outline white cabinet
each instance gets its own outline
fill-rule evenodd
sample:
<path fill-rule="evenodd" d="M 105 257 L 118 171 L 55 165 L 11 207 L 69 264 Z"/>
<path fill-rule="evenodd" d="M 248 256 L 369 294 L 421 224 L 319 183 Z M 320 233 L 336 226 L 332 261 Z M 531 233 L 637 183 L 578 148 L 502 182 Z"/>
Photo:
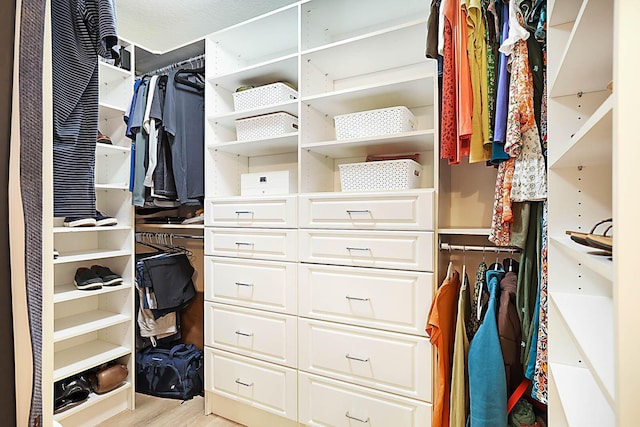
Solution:
<path fill-rule="evenodd" d="M 43 425 L 51 425 L 53 419 L 65 426 L 95 425 L 127 408 L 133 408 L 135 387 L 134 302 L 134 261 L 133 210 L 128 189 L 131 158 L 130 141 L 126 137 L 123 116 L 131 100 L 134 78 L 133 73 L 99 61 L 99 131 L 111 138 L 111 144 L 98 143 L 96 148 L 95 180 L 97 209 L 106 215 L 116 217 L 119 224 L 112 226 L 70 228 L 62 226 L 63 218 L 55 218 L 49 235 L 59 256 L 49 258 L 53 268 L 51 277 L 44 277 L 44 300 L 53 302 L 52 319 L 43 319 L 43 336 L 50 336 L 53 342 L 51 354 L 43 354 L 43 364 L 51 364 L 42 372 L 53 372 L 51 377 L 43 377 L 43 384 L 50 388 L 55 381 L 61 381 L 107 362 L 117 361 L 126 364 L 129 370 L 129 376 L 125 384 L 108 393 L 101 395 L 92 394 L 87 401 L 53 416 L 52 401 L 43 402 Z M 123 277 L 123 282 L 115 286 L 105 286 L 96 290 L 78 290 L 74 285 L 75 271 L 81 267 L 90 267 L 95 264 L 105 266 Z M 133 47 L 130 43 L 120 41 L 133 57 Z M 53 395 L 48 392 L 42 395 L 48 397 Z"/>
<path fill-rule="evenodd" d="M 206 36 L 205 156 L 206 192 L 205 227 L 207 326 L 205 331 L 209 361 L 217 367 L 207 366 L 206 412 L 216 412 L 245 424 L 276 425 L 351 425 L 372 421 L 376 425 L 429 426 L 431 415 L 431 349 L 424 330 L 432 294 L 436 221 L 437 125 L 437 63 L 424 57 L 424 45 L 429 4 L 423 0 L 406 0 L 396 3 L 379 0 L 368 1 L 365 12 L 360 0 L 309 0 L 296 3 Z M 363 162 L 370 156 L 416 155 L 423 169 L 418 188 L 410 190 L 341 192 L 339 165 Z M 416 118 L 414 131 L 350 139 L 337 139 L 334 116 L 397 106 L 406 106 Z M 253 140 L 238 140 L 235 120 L 283 111 L 297 117 L 299 128 L 281 135 Z M 232 94 L 241 87 L 265 85 L 286 81 L 297 90 L 299 98 L 259 103 L 259 107 L 235 112 Z M 288 195 L 242 196 L 242 174 L 283 172 L 295 179 Z M 275 403 L 257 395 L 258 388 L 241 384 L 263 369 L 286 373 L 272 385 Z M 336 385 L 336 395 L 314 399 Z M 254 418 L 256 407 L 272 419 Z M 272 342 L 261 342 L 262 333 L 270 334 Z M 240 365 L 247 373 L 229 375 Z M 288 353 L 293 342 L 297 344 L 295 357 Z M 361 356 L 355 347 L 369 354 Z"/>

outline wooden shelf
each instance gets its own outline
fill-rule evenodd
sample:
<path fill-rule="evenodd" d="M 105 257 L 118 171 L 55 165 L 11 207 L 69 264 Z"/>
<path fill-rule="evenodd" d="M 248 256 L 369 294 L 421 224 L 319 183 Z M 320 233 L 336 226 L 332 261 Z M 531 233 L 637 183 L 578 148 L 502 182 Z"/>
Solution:
<path fill-rule="evenodd" d="M 99 117 L 103 120 L 115 118 L 122 118 L 126 112 L 126 108 L 107 103 L 100 101 L 99 104 Z"/>
<path fill-rule="evenodd" d="M 141 223 L 136 223 L 135 227 L 136 231 L 145 231 L 143 230 L 153 231 L 159 229 L 192 230 L 204 230 L 204 224 L 163 224 Z"/>
<path fill-rule="evenodd" d="M 256 140 L 235 141 L 224 143 L 207 144 L 207 148 L 213 150 L 218 150 L 224 152 L 250 157 L 289 153 L 296 152 L 298 144 L 298 132 L 293 132 L 280 136 Z"/>
<path fill-rule="evenodd" d="M 391 152 L 404 153 L 431 151 L 434 149 L 434 130 L 422 130 L 418 131 L 372 137 L 327 141 L 312 143 L 302 144 L 301 149 L 311 151 L 331 157 L 335 158 L 358 157 L 369 155 L 383 154 Z"/>
<path fill-rule="evenodd" d="M 97 190 L 129 190 L 129 184 L 127 183 L 109 183 L 107 184 L 95 184 L 96 191 Z"/>
<path fill-rule="evenodd" d="M 54 370 L 53 381 L 57 381 L 89 369 L 131 353 L 131 349 L 111 343 L 99 340 L 90 342 L 55 352 L 54 357 Z"/>
<path fill-rule="evenodd" d="M 613 28 L 613 7 L 611 3 L 597 0 L 584 0 L 575 22 L 557 72 L 549 81 L 550 96 L 554 97 L 566 95 L 574 95 L 580 92 L 591 92 L 604 90 L 613 77 L 613 32 L 609 29 Z M 577 76 L 584 76 L 584 78 L 577 78 Z"/>
<path fill-rule="evenodd" d="M 557 389 L 567 422 L 569 426 L 615 426 L 615 419 L 613 409 L 607 402 L 589 370 L 556 363 L 550 363 L 550 372 Z"/>
<path fill-rule="evenodd" d="M 374 109 L 405 105 L 408 109 L 433 105 L 434 97 L 432 80 L 437 77 L 430 73 L 425 73 L 418 76 L 398 79 L 381 83 L 371 84 L 309 97 L 303 97 L 301 102 L 331 117 L 339 115 Z"/>
<path fill-rule="evenodd" d="M 490 228 L 442 228 L 438 230 L 438 234 L 443 235 L 472 235 L 485 236 L 489 236 L 490 232 Z"/>
<path fill-rule="evenodd" d="M 236 71 L 222 74 L 218 76 L 213 76 L 208 79 L 209 83 L 214 86 L 218 85 L 233 93 L 239 87 L 249 85 L 259 86 L 280 81 L 290 83 L 297 87 L 298 83 L 298 54 L 290 54 L 282 57 L 266 61 L 240 69 Z"/>
<path fill-rule="evenodd" d="M 99 61 L 99 80 L 102 85 L 127 79 L 133 75 L 130 71 L 115 66 L 103 61 Z"/>
<path fill-rule="evenodd" d="M 559 147 L 553 151 L 554 157 L 549 159 L 550 168 L 601 165 L 611 165 L 612 157 L 612 146 L 611 142 L 613 129 L 613 107 L 614 101 L 613 96 L 609 96 L 603 103 L 594 113 L 563 147 Z"/>
<path fill-rule="evenodd" d="M 54 259 L 54 264 L 59 264 L 75 262 L 88 261 L 102 259 L 113 258 L 123 256 L 129 256 L 132 254 L 131 250 L 118 250 L 98 249 L 90 251 L 68 252 L 59 254 L 61 255 L 56 259 Z"/>
<path fill-rule="evenodd" d="M 103 232 L 129 230 L 132 228 L 126 225 L 116 225 L 114 226 L 104 226 L 82 227 L 70 227 L 58 226 L 53 228 L 54 234 L 72 233 Z"/>
<path fill-rule="evenodd" d="M 130 146 L 121 146 L 109 144 L 101 143 L 96 143 L 96 154 L 106 155 L 114 153 L 119 153 L 128 154 L 132 151 Z"/>
<path fill-rule="evenodd" d="M 571 22 L 575 22 L 577 16 L 582 4 L 582 0 L 555 0 L 549 4 L 550 8 L 547 15 L 549 18 L 548 26 L 555 26 Z"/>
<path fill-rule="evenodd" d="M 59 422 L 73 415 L 85 410 L 94 405 L 100 402 L 104 401 L 122 393 L 128 392 L 132 388 L 132 384 L 130 382 L 126 382 L 116 389 L 104 394 L 100 395 L 95 393 L 91 393 L 88 399 L 80 405 L 69 409 L 62 412 L 54 415 L 54 420 Z"/>
<path fill-rule="evenodd" d="M 569 236 L 550 236 L 550 243 L 583 265 L 607 280 L 613 281 L 614 271 L 613 263 L 608 256 L 596 255 L 594 253 L 603 252 L 593 248 L 584 246 L 572 241 Z"/>
<path fill-rule="evenodd" d="M 132 284 L 125 283 L 115 286 L 104 286 L 100 289 L 90 291 L 77 289 L 74 284 L 67 284 L 55 286 L 53 300 L 54 304 L 69 301 L 115 292 L 132 289 Z"/>
<path fill-rule="evenodd" d="M 573 336 L 579 347 L 587 365 L 590 369 L 595 380 L 602 390 L 601 394 L 613 405 L 613 401 L 615 381 L 614 335 L 610 332 L 614 330 L 614 314 L 613 301 L 611 297 L 583 295 L 568 293 L 552 292 L 551 300 L 561 314 L 567 328 Z"/>
<path fill-rule="evenodd" d="M 116 325 L 122 323 L 129 322 L 132 316 L 119 313 L 110 312 L 99 310 L 95 310 L 76 315 L 60 318 L 54 320 L 54 342 L 57 342 Z M 92 291 L 84 291 L 89 293 Z"/>
<path fill-rule="evenodd" d="M 208 119 L 211 124 L 224 126 L 228 128 L 235 129 L 236 124 L 236 120 L 270 113 L 281 112 L 286 112 L 297 117 L 299 113 L 298 110 L 298 100 L 264 106 L 256 109 L 234 112 L 212 116 Z"/>

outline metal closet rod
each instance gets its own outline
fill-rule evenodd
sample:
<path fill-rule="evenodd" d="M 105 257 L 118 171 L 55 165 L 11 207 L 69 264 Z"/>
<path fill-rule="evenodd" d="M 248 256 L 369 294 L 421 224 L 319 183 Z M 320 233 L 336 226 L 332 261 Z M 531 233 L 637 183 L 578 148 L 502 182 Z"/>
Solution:
<path fill-rule="evenodd" d="M 155 75 L 162 74 L 176 68 L 182 67 L 183 65 L 192 64 L 200 62 L 204 65 L 205 58 L 205 54 L 201 54 L 196 56 L 159 68 L 155 70 L 144 73 L 142 74 Z"/>
<path fill-rule="evenodd" d="M 183 239 L 188 239 L 203 240 L 204 236 L 193 235 L 187 234 L 161 233 L 163 232 L 135 232 L 136 241 L 141 242 L 144 238 L 157 237 L 155 238 L 168 239 L 176 238 Z"/>
<path fill-rule="evenodd" d="M 498 253 L 502 252 L 509 253 L 518 253 L 521 251 L 519 248 L 509 247 L 488 246 L 468 245 L 452 245 L 448 243 L 440 243 L 440 249 L 446 251 L 472 251 L 491 252 Z"/>

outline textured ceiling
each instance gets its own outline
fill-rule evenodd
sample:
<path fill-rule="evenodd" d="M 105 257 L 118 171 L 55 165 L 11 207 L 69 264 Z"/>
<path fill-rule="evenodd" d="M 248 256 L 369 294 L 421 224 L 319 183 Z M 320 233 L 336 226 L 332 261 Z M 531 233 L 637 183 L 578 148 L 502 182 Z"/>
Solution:
<path fill-rule="evenodd" d="M 163 52 L 192 41 L 205 35 L 289 4 L 295 3 L 296 0 L 116 0 L 118 27 L 119 35 L 124 38 L 150 50 Z"/>

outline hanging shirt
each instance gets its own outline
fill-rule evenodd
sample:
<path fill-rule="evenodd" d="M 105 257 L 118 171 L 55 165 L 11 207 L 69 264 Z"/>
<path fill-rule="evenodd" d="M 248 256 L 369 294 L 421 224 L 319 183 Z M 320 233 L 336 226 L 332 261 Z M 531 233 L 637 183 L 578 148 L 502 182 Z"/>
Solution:
<path fill-rule="evenodd" d="M 521 327 L 516 304 L 516 296 L 518 263 L 510 259 L 503 262 L 506 268 L 509 264 L 509 270 L 514 270 L 507 272 L 500 282 L 500 292 L 498 312 L 498 331 L 500 339 L 500 345 L 504 362 L 507 387 L 507 391 L 510 395 L 518 386 L 523 378 L 523 371 L 520 359 L 521 348 Z"/>
<path fill-rule="evenodd" d="M 469 342 L 465 325 L 467 321 L 472 314 L 469 298 L 469 280 L 465 273 L 459 293 L 458 303 L 453 356 L 451 387 L 450 412 L 450 427 L 465 427 L 469 407 L 468 388 L 467 356 L 468 354 Z"/>
<path fill-rule="evenodd" d="M 426 328 L 426 332 L 430 338 L 430 342 L 438 350 L 438 382 L 435 393 L 432 420 L 432 427 L 449 427 L 450 405 L 451 375 L 457 304 L 460 287 L 460 277 L 458 272 L 454 271 L 451 277 L 445 279 L 437 291 L 430 308 Z"/>
<path fill-rule="evenodd" d="M 450 164 L 458 164 L 461 160 L 461 155 L 458 136 L 457 115 L 457 105 L 458 89 L 456 77 L 456 70 L 455 51 L 453 33 L 454 26 L 457 21 L 457 15 L 452 4 L 455 4 L 456 0 L 446 0 L 446 3 L 441 4 L 441 10 L 444 17 L 443 34 L 443 74 L 442 93 L 441 126 L 440 132 L 441 140 L 440 154 L 442 159 L 447 159 Z"/>
<path fill-rule="evenodd" d="M 504 145 L 506 138 L 506 131 L 507 115 L 509 99 L 509 86 L 510 78 L 508 70 L 508 63 L 507 56 L 501 52 L 499 60 L 499 67 L 497 80 L 494 133 L 494 142 L 492 145 L 492 152 L 491 163 L 498 164 L 510 158 L 504 151 Z M 502 40 L 506 39 L 509 31 L 509 23 L 508 19 L 503 19 L 503 23 L 501 34 Z M 503 18 L 507 16 L 508 12 L 508 5 L 503 3 L 502 10 L 502 14 Z"/>
<path fill-rule="evenodd" d="M 498 270 L 492 269 L 487 270 L 487 279 L 490 297 L 487 306 L 487 311 L 483 322 L 470 345 L 468 357 L 470 408 L 470 427 L 507 427 L 507 398 L 506 379 L 496 319 L 497 298 L 499 283 L 505 273 L 500 265 Z"/>
<path fill-rule="evenodd" d="M 537 347 L 533 378 L 532 395 L 535 399 L 545 404 L 548 404 L 548 301 L 548 261 L 547 257 L 548 253 L 548 203 L 545 201 L 543 205 L 542 222 L 542 240 L 541 263 L 541 278 L 538 307 L 539 305 L 537 336 Z"/>

